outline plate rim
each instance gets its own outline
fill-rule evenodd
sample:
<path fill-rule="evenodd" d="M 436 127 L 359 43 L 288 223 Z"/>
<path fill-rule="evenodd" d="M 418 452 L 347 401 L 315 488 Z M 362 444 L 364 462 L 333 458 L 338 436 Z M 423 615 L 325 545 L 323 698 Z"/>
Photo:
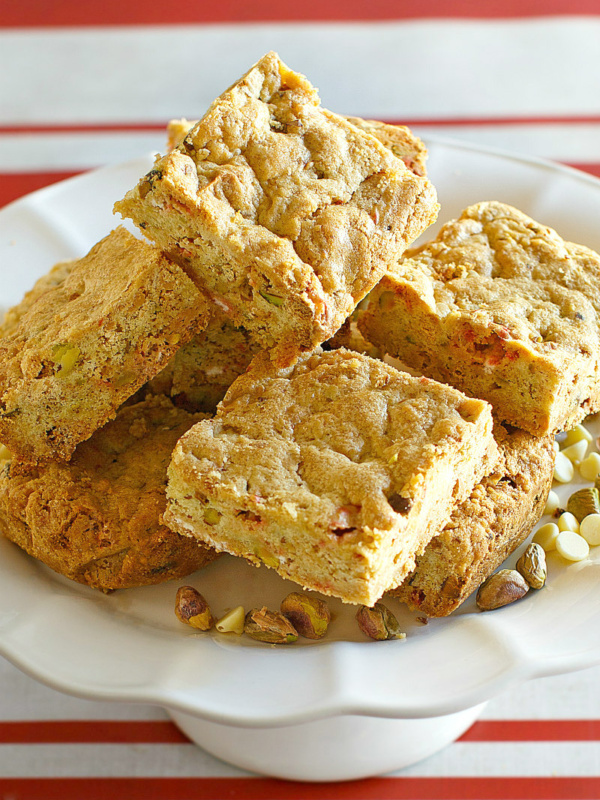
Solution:
<path fill-rule="evenodd" d="M 153 704 L 203 717 L 212 721 L 249 727 L 281 726 L 348 714 L 395 718 L 440 716 L 469 708 L 487 700 L 513 685 L 532 678 L 575 671 L 600 663 L 600 643 L 587 653 L 568 654 L 545 660 L 516 653 L 513 662 L 497 675 L 478 680 L 476 685 L 417 708 L 406 702 L 406 697 L 388 698 L 388 702 L 360 697 L 351 681 L 347 684 L 342 680 L 339 691 L 318 704 L 314 702 L 295 708 L 270 708 L 262 714 L 241 712 L 231 708 L 211 709 L 198 700 L 185 697 L 180 684 L 158 681 L 150 686 L 134 688 L 117 684 L 105 685 L 84 680 L 65 680 L 38 663 L 17 643 L 18 639 L 5 636 L 13 621 L 3 622 L 0 608 L 0 654 L 35 679 L 62 692 L 90 699 Z M 434 135 L 423 137 L 425 143 L 448 149 L 458 149 L 465 153 L 473 152 L 562 174 L 600 190 L 600 179 L 575 168 L 545 159 L 463 141 L 454 138 Z M 98 175 L 109 176 L 113 172 L 146 164 L 154 156 L 148 154 L 117 164 L 113 164 L 87 171 L 50 185 L 17 199 L 0 209 L 0 224 L 7 211 L 13 212 L 32 203 L 45 201 L 46 196 L 63 192 Z M 312 656 L 296 656 L 290 651 L 291 659 L 314 661 L 320 647 L 330 651 L 337 668 L 346 663 L 348 652 L 358 647 L 372 649 L 373 643 L 329 642 L 314 647 L 300 648 L 296 652 L 312 653 Z M 381 656 L 392 647 L 402 647 L 400 642 L 374 644 Z M 269 651 L 260 650 L 259 662 L 267 657 Z M 18 556 L 29 558 L 19 550 Z M 377 657 L 379 662 L 391 660 Z"/>

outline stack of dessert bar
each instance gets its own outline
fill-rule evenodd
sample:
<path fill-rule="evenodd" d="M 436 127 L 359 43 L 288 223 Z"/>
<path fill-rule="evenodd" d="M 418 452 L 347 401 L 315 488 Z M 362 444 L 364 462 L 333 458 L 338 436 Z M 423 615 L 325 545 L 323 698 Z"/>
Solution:
<path fill-rule="evenodd" d="M 114 208 L 140 228 L 143 242 L 119 227 L 82 259 L 55 267 L 6 317 L 0 338 L 0 440 L 8 448 L 0 484 L 0 529 L 21 547 L 67 576 L 105 590 L 178 577 L 225 551 L 270 568 L 304 586 L 352 603 L 372 605 L 388 590 L 430 615 L 448 615 L 528 536 L 543 509 L 554 471 L 553 435 L 600 408 L 599 256 L 570 243 L 506 205 L 482 202 L 445 227 L 433 243 L 412 251 L 406 250 L 438 217 L 435 189 L 426 176 L 424 145 L 404 127 L 343 117 L 323 109 L 313 86 L 270 52 L 214 102 L 199 122 L 170 124 L 170 149 Z M 402 360 L 411 370 L 397 369 L 384 354 Z"/>

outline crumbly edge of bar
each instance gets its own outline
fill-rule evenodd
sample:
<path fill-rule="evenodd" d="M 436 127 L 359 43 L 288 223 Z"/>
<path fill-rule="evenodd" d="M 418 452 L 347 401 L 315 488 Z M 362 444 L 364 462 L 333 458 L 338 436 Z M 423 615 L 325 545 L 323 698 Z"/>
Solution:
<path fill-rule="evenodd" d="M 474 490 L 466 502 L 457 507 L 444 531 L 432 540 L 422 555 L 418 557 L 415 571 L 398 587 L 390 593 L 413 609 L 434 617 L 447 616 L 458 608 L 478 587 L 529 535 L 542 514 L 552 484 L 555 453 L 552 436 L 532 437 L 521 431 L 515 431 L 502 437 L 499 443 L 502 456 L 500 469 L 484 479 Z"/>

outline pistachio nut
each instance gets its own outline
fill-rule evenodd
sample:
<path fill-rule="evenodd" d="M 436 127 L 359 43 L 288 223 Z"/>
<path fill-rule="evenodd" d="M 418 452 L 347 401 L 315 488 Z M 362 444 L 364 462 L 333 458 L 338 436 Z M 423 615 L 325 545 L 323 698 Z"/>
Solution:
<path fill-rule="evenodd" d="M 361 631 L 374 640 L 405 639 L 406 633 L 401 632 L 399 624 L 396 618 L 393 614 L 386 606 L 381 603 L 377 603 L 372 607 L 361 605 L 356 614 L 356 618 Z"/>
<path fill-rule="evenodd" d="M 193 627 L 204 631 L 208 630 L 214 625 L 214 620 L 208 604 L 205 599 L 197 590 L 190 586 L 181 586 L 177 592 L 175 606 L 175 613 L 180 621 Z"/>
<path fill-rule="evenodd" d="M 326 635 L 331 616 L 329 609 L 325 601 L 319 598 L 296 592 L 292 592 L 282 601 L 280 609 L 282 613 L 292 624 L 301 636 L 311 639 L 320 639 Z"/>
<path fill-rule="evenodd" d="M 575 492 L 570 496 L 567 505 L 567 511 L 572 513 L 580 523 L 588 514 L 600 513 L 600 491 L 596 488 L 586 487 Z"/>
<path fill-rule="evenodd" d="M 258 292 L 268 303 L 277 307 L 281 307 L 284 302 L 284 298 L 280 296 L 270 293 L 263 291 Z"/>
<path fill-rule="evenodd" d="M 295 628 L 283 614 L 277 612 L 273 612 L 264 607 L 261 609 L 253 609 L 246 614 L 244 626 L 244 632 L 250 637 L 259 641 L 275 644 L 286 644 L 294 642 L 298 640 L 298 634 Z"/>
<path fill-rule="evenodd" d="M 204 521 L 209 525 L 213 526 L 218 524 L 221 517 L 221 514 L 216 508 L 208 506 L 204 511 L 203 516 Z"/>
<path fill-rule="evenodd" d="M 529 585 L 520 573 L 515 570 L 503 569 L 490 576 L 479 588 L 476 598 L 477 605 L 483 611 L 492 610 L 503 606 L 522 598 L 529 590 Z"/>
<path fill-rule="evenodd" d="M 517 562 L 516 567 L 517 571 L 523 576 L 531 588 L 535 589 L 539 589 L 543 587 L 546 580 L 547 572 L 545 552 L 542 546 L 538 543 L 530 543 Z"/>

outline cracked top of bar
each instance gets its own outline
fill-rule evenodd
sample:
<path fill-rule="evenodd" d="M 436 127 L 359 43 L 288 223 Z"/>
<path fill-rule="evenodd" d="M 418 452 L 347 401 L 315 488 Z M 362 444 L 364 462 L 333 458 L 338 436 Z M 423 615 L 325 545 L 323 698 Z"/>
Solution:
<path fill-rule="evenodd" d="M 426 178 L 417 175 L 370 133 L 363 131 L 344 118 L 321 108 L 317 92 L 305 77 L 289 69 L 275 53 L 268 53 L 243 77 L 213 102 L 205 116 L 196 124 L 177 148 L 157 161 L 154 167 L 114 209 L 132 220 L 228 312 L 235 324 L 244 326 L 263 348 L 273 349 L 272 359 L 283 365 L 329 338 L 381 276 L 387 266 L 436 219 L 438 207 L 434 188 Z"/>

